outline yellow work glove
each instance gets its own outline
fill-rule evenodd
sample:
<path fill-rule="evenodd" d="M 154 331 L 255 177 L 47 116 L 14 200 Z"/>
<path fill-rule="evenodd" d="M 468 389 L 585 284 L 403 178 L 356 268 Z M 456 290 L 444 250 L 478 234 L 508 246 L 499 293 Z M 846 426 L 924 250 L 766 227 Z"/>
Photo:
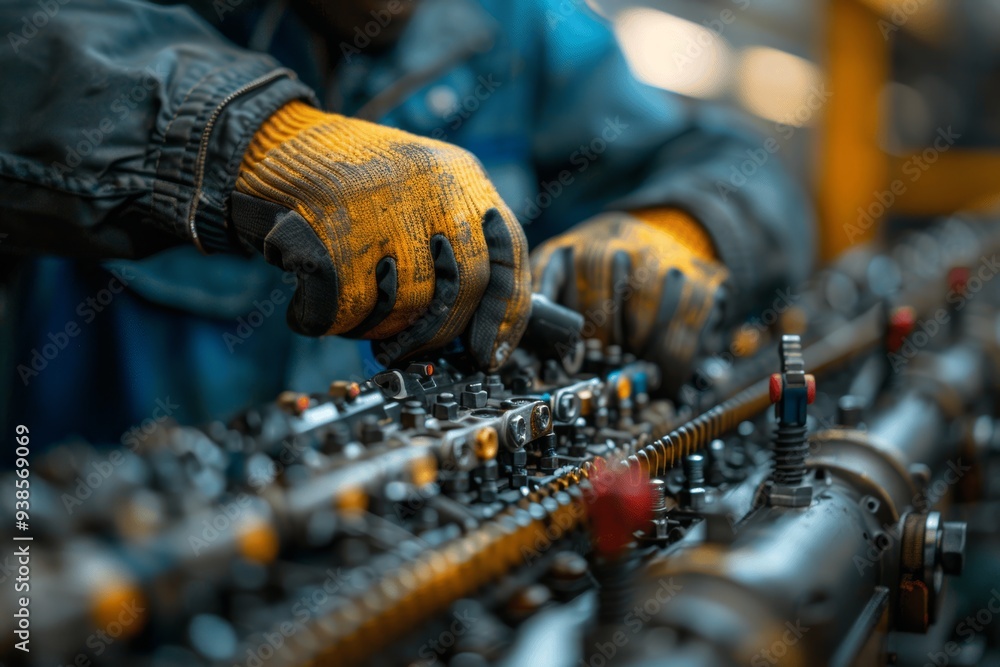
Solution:
<path fill-rule="evenodd" d="M 542 244 L 532 253 L 531 262 L 535 290 L 585 315 L 584 335 L 622 346 L 625 351 L 659 364 L 664 372 L 665 385 L 672 390 L 689 378 L 693 362 L 704 342 L 720 321 L 727 270 L 717 261 L 710 237 L 696 221 L 680 210 L 665 208 L 652 208 L 628 213 L 618 212 L 599 215 Z"/>
<path fill-rule="evenodd" d="M 269 262 L 298 275 L 298 285 L 288 311 L 288 322 L 295 331 L 312 336 L 335 334 L 381 340 L 375 351 L 382 361 L 393 361 L 427 349 L 440 347 L 464 332 L 466 346 L 479 366 L 492 370 L 504 362 L 523 333 L 530 305 L 530 278 L 525 237 L 519 223 L 501 199 L 476 157 L 461 148 L 386 127 L 317 110 L 301 102 L 291 102 L 274 114 L 256 133 L 243 159 L 232 202 L 231 219 L 239 237 L 262 252 Z"/>

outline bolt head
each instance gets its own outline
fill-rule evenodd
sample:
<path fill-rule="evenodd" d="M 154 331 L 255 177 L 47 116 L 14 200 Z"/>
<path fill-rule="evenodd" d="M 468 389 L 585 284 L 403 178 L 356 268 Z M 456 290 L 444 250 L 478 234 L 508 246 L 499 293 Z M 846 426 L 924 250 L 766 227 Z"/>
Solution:
<path fill-rule="evenodd" d="M 549 406 L 543 403 L 536 406 L 532 413 L 532 421 L 533 431 L 537 434 L 545 432 L 549 427 L 551 420 L 551 412 Z"/>
<path fill-rule="evenodd" d="M 527 425 L 523 417 L 519 415 L 514 415 L 508 421 L 506 431 L 507 439 L 509 445 L 519 448 L 525 444 L 527 437 Z"/>
<path fill-rule="evenodd" d="M 576 418 L 578 411 L 578 404 L 576 394 L 569 392 L 565 392 L 559 397 L 556 408 L 556 417 L 562 421 L 571 421 Z"/>
<path fill-rule="evenodd" d="M 683 494 L 683 499 L 688 507 L 693 510 L 699 510 L 704 509 L 707 504 L 707 490 L 703 487 L 693 487 L 693 488 L 685 490 Z"/>
<path fill-rule="evenodd" d="M 438 402 L 433 407 L 433 414 L 436 419 L 443 420 L 455 420 L 458 416 L 458 404 L 453 401 L 446 402 Z"/>

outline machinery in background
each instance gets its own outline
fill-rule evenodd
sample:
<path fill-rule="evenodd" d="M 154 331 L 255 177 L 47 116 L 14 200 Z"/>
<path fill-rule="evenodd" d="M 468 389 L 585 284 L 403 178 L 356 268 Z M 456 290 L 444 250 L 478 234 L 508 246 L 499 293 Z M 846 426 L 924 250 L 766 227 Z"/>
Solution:
<path fill-rule="evenodd" d="M 997 427 L 1000 292 L 991 281 L 1000 232 L 995 225 L 951 219 L 882 251 L 862 247 L 736 331 L 730 352 L 701 360 L 694 378 L 672 402 L 658 397 L 659 370 L 614 348 L 573 338 L 579 322 L 540 302 L 525 348 L 496 376 L 465 372 L 454 359 L 419 361 L 363 381 L 334 381 L 327 395 L 284 394 L 273 404 L 203 428 L 161 424 L 134 433 L 127 446 L 109 450 L 69 442 L 32 464 L 33 664 L 44 665 L 448 665 L 861 665 L 986 664 L 1000 660 L 1000 559 L 1000 431 Z M 11 614 L 4 614 L 4 633 L 13 632 Z M 2 486 L 13 496 L 13 475 Z"/>

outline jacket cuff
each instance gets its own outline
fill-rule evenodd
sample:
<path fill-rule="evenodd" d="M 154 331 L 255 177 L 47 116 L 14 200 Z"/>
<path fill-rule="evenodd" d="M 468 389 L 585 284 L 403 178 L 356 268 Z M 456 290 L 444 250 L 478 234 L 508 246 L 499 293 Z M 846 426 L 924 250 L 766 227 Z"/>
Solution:
<path fill-rule="evenodd" d="M 315 97 L 309 88 L 297 80 L 293 72 L 258 61 L 249 66 L 216 70 L 205 75 L 189 90 L 167 127 L 160 148 L 153 195 L 153 207 L 155 211 L 167 212 L 177 235 L 188 239 L 203 252 L 232 252 L 244 249 L 226 222 L 230 194 L 234 188 L 241 160 L 256 130 L 279 108 L 294 99 L 304 99 L 315 103 Z"/>

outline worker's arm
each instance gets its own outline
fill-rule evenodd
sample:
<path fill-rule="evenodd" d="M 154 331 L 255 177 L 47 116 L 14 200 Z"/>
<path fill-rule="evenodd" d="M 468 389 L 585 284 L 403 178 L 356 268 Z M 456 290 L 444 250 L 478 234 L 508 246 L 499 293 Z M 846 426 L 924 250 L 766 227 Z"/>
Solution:
<path fill-rule="evenodd" d="M 489 369 L 502 363 L 521 337 L 529 304 L 530 280 L 523 232 L 474 157 L 457 147 L 310 108 L 311 92 L 269 58 L 232 46 L 190 10 L 119 0 L 74 0 L 66 5 L 53 1 L 51 15 L 42 12 L 35 27 L 38 2 L 10 2 L 0 5 L 0 25 L 24 25 L 23 38 L 14 32 L 9 49 L 0 49 L 0 84 L 6 92 L 0 117 L 0 229 L 7 234 L 2 249 L 96 257 L 139 257 L 175 244 L 191 243 L 208 252 L 256 249 L 272 264 L 298 275 L 298 285 L 287 315 L 291 328 L 309 335 L 337 334 L 382 339 L 385 362 L 444 343 L 464 332 L 474 359 Z"/>
<path fill-rule="evenodd" d="M 13 27 L 0 52 L 0 89 L 6 91 L 0 106 L 0 196 L 6 249 L 97 257 L 138 257 L 174 244 L 198 242 L 208 251 L 226 249 L 231 242 L 225 223 L 226 204 L 243 154 L 255 129 L 271 114 L 291 99 L 310 97 L 310 91 L 268 57 L 234 47 L 188 9 L 117 0 L 79 0 L 44 3 L 20 1 L 0 3 L 0 24 Z"/>
<path fill-rule="evenodd" d="M 584 219 L 577 227 L 544 243 L 531 257 L 536 289 L 584 313 L 597 337 L 662 364 L 668 371 L 668 380 L 683 381 L 695 357 L 712 342 L 713 325 L 760 307 L 771 291 L 797 283 L 808 271 L 812 256 L 812 215 L 803 192 L 784 171 L 779 156 L 763 148 L 766 139 L 744 129 L 747 123 L 727 112 L 664 94 L 639 83 L 632 75 L 610 30 L 582 7 L 568 15 L 548 0 L 537 3 L 552 20 L 537 32 L 542 36 L 539 124 L 533 141 L 540 184 L 559 184 L 559 194 L 543 200 L 527 215 L 529 240 L 539 241 Z M 753 155 L 759 155 L 751 176 L 730 180 Z"/>
<path fill-rule="evenodd" d="M 542 47 L 538 53 L 541 99 L 533 145 L 540 183 L 558 183 L 561 172 L 573 180 L 526 228 L 530 241 L 537 242 L 603 210 L 629 210 L 658 206 L 683 210 L 703 226 L 731 276 L 735 299 L 748 307 L 775 289 L 796 283 L 807 275 L 813 256 L 813 216 L 802 188 L 783 168 L 781 155 L 764 149 L 766 138 L 748 130 L 746 121 L 730 112 L 666 94 L 639 83 L 631 73 L 610 29 L 581 5 L 573 13 L 560 12 L 557 0 L 538 1 Z M 739 170 L 757 154 L 752 175 L 743 180 Z"/>

